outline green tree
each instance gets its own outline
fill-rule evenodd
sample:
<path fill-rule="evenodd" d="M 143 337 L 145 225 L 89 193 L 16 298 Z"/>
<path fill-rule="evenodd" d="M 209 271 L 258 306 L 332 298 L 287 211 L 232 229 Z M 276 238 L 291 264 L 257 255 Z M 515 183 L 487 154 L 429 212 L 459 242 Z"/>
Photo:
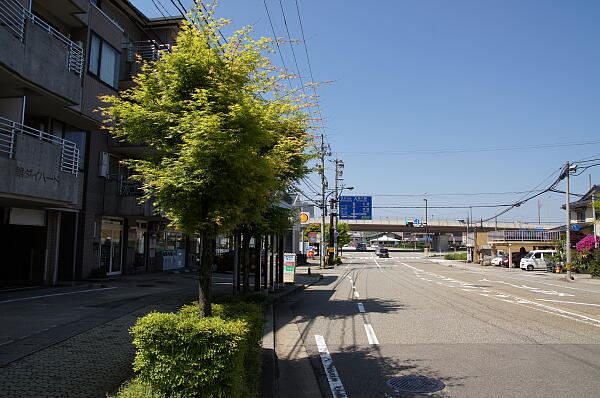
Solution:
<path fill-rule="evenodd" d="M 311 155 L 305 152 L 311 142 L 309 131 L 310 116 L 305 110 L 309 104 L 296 92 L 285 90 L 279 82 L 283 77 L 264 54 L 270 50 L 270 39 L 253 40 L 250 26 L 237 31 L 225 43 L 219 40 L 219 30 L 229 21 L 213 19 L 214 7 L 205 12 L 198 5 L 190 15 L 191 22 L 184 23 L 172 51 L 154 63 L 142 63 L 141 71 L 134 79 L 135 85 L 118 96 L 103 97 L 107 106 L 102 109 L 112 134 L 120 139 L 135 143 L 145 143 L 153 149 L 152 154 L 138 159 L 130 159 L 123 162 L 135 171 L 135 178 L 142 183 L 145 194 L 143 200 L 153 201 L 158 210 L 171 220 L 172 224 L 191 234 L 201 234 L 204 244 L 199 293 L 204 315 L 210 315 L 212 249 L 217 234 L 255 222 L 272 203 L 276 194 L 308 171 L 306 164 Z"/>
<path fill-rule="evenodd" d="M 345 245 L 349 243 L 352 237 L 349 234 L 350 229 L 348 223 L 338 223 L 338 246 L 340 247 Z M 308 240 L 308 233 L 321 233 L 321 224 L 311 223 L 305 230 L 305 239 Z M 329 236 L 329 224 L 325 224 L 325 242 L 328 242 Z"/>

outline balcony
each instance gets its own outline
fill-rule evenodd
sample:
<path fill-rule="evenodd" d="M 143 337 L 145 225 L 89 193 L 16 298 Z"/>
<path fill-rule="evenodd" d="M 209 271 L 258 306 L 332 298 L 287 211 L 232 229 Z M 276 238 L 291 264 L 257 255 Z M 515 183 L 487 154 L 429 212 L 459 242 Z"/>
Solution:
<path fill-rule="evenodd" d="M 560 231 L 549 231 L 527 230 L 509 230 L 505 231 L 492 231 L 488 232 L 488 243 L 513 242 L 554 242 L 560 239 Z"/>
<path fill-rule="evenodd" d="M 80 155 L 75 143 L 32 128 L 4 118 L 0 118 L 0 192 L 16 195 L 22 195 L 32 198 L 39 198 L 48 201 L 77 204 L 79 200 L 79 189 L 80 183 L 78 165 Z"/>
<path fill-rule="evenodd" d="M 84 53 L 82 47 L 51 26 L 42 19 L 30 12 L 15 0 L 1 0 L 0 5 L 0 33 L 0 45 L 3 50 L 0 54 L 0 62 L 22 77 L 40 86 L 56 93 L 74 103 L 78 103 L 80 99 L 81 81 L 84 64 Z"/>
<path fill-rule="evenodd" d="M 161 44 L 153 40 L 149 40 L 145 41 L 141 41 L 128 43 L 126 47 L 128 50 L 128 62 L 135 62 L 139 56 L 143 61 L 156 61 L 161 58 L 161 54 L 165 51 L 170 51 L 171 47 L 169 44 Z"/>

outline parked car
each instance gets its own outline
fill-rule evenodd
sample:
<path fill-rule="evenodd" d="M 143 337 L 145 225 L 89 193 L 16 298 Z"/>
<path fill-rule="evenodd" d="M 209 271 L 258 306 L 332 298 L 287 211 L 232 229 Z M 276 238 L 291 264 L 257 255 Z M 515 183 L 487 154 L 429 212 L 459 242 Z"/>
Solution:
<path fill-rule="evenodd" d="M 501 266 L 504 259 L 508 259 L 508 256 L 504 255 L 503 255 L 496 257 L 491 260 L 491 264 L 494 266 Z"/>
<path fill-rule="evenodd" d="M 367 249 L 366 244 L 364 243 L 357 243 L 356 246 L 355 250 L 358 251 L 366 251 Z"/>
<path fill-rule="evenodd" d="M 384 258 L 389 258 L 389 252 L 387 248 L 378 248 L 376 251 L 376 253 L 377 257 Z"/>
<path fill-rule="evenodd" d="M 526 252 L 517 252 L 512 254 L 512 258 L 513 266 L 510 268 L 517 268 L 520 266 L 520 262 L 523 257 L 528 253 Z M 501 265 L 505 267 L 509 267 L 509 260 L 508 255 L 507 257 L 503 259 Z"/>
<path fill-rule="evenodd" d="M 533 250 L 523 257 L 520 262 L 520 268 L 524 270 L 531 271 L 535 269 L 541 269 L 546 270 L 548 264 L 552 259 L 552 257 L 556 255 L 556 250 Z"/>

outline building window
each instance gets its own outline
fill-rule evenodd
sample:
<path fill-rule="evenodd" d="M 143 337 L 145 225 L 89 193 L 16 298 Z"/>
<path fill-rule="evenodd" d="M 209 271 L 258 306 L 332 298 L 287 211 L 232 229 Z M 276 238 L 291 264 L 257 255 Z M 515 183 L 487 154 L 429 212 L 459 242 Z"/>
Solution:
<path fill-rule="evenodd" d="M 580 210 L 576 211 L 576 218 L 577 222 L 585 222 L 586 219 L 585 214 L 585 210 Z"/>
<path fill-rule="evenodd" d="M 114 88 L 118 88 L 119 65 L 120 61 L 120 53 L 113 47 L 97 35 L 93 33 L 91 35 L 89 57 L 89 65 L 88 69 L 90 73 Z"/>
<path fill-rule="evenodd" d="M 72 142 L 74 142 L 79 151 L 80 156 L 78 165 L 79 169 L 83 171 L 85 167 L 86 154 L 87 132 L 74 127 L 52 118 L 52 125 L 51 134 L 57 137 L 63 138 Z"/>

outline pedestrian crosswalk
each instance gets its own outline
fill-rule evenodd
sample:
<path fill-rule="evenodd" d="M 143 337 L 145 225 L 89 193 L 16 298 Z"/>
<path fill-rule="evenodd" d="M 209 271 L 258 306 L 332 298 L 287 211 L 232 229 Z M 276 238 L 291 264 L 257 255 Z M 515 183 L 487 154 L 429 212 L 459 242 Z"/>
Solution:
<path fill-rule="evenodd" d="M 406 259 L 422 259 L 425 257 L 421 256 L 401 256 L 403 257 L 397 256 L 392 256 L 391 259 L 397 259 L 401 260 Z M 347 258 L 352 259 L 363 259 L 361 260 L 377 258 L 378 259 L 384 260 L 387 258 L 380 258 L 373 256 L 366 256 L 358 257 L 350 256 Z"/>

